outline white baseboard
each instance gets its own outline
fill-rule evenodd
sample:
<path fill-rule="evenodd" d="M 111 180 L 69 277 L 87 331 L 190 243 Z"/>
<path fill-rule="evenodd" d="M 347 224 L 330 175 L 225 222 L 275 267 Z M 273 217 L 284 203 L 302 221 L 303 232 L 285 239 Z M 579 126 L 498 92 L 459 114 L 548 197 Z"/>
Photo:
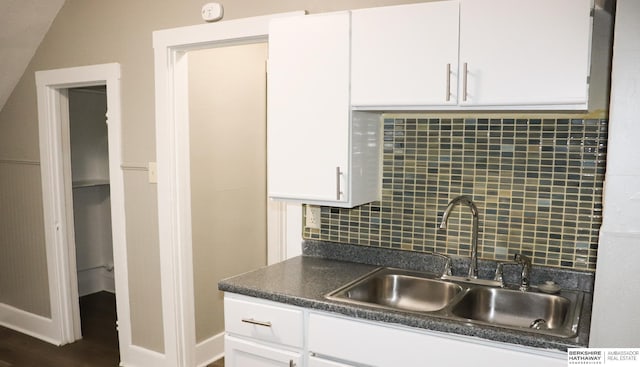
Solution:
<path fill-rule="evenodd" d="M 111 293 L 115 294 L 115 281 L 114 272 L 112 271 L 110 272 L 105 269 L 103 269 L 102 280 L 102 286 L 103 290 Z"/>
<path fill-rule="evenodd" d="M 170 367 L 165 354 L 157 352 L 134 345 L 131 345 L 127 348 L 121 348 L 121 361 L 120 366 L 125 367 L 134 367 L 163 366 Z M 203 367 L 223 357 L 224 355 L 224 332 L 223 332 L 197 344 L 195 352 L 196 360 L 196 366 Z"/>
<path fill-rule="evenodd" d="M 223 357 L 224 355 L 224 337 L 225 333 L 223 332 L 201 342 L 196 345 L 195 355 L 196 359 L 196 366 L 203 367 Z"/>
<path fill-rule="evenodd" d="M 61 345 L 61 339 L 56 329 L 52 319 L 44 317 L 18 309 L 12 306 L 0 302 L 0 325 L 55 345 Z"/>
<path fill-rule="evenodd" d="M 114 274 L 101 267 L 92 269 L 85 270 L 77 272 L 78 284 L 78 293 L 80 297 L 102 291 L 107 291 L 115 294 L 115 287 Z"/>
<path fill-rule="evenodd" d="M 125 367 L 137 367 L 160 366 L 167 366 L 166 356 L 164 354 L 134 345 L 130 345 L 125 348 L 120 347 L 121 359 L 120 366 Z"/>

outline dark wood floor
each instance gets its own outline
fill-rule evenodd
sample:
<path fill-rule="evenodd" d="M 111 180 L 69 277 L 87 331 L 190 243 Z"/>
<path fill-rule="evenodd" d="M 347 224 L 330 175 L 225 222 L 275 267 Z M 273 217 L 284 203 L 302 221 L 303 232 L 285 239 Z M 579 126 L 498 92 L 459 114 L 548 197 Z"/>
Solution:
<path fill-rule="evenodd" d="M 83 339 L 76 342 L 59 347 L 50 344 L 6 328 L 0 327 L 0 367 L 113 367 L 119 365 L 119 353 L 117 332 L 115 328 L 116 316 L 115 295 L 107 292 L 100 292 L 80 298 L 81 319 Z M 224 367 L 224 360 L 220 359 L 207 367 Z"/>
<path fill-rule="evenodd" d="M 107 366 L 111 367 L 119 365 L 119 354 L 117 333 L 115 327 L 116 314 L 115 309 L 115 296 L 107 292 L 100 292 L 80 298 L 81 319 L 83 339 L 61 347 L 56 346 L 5 328 L 0 328 L 0 367 L 84 367 L 93 366 L 98 367 Z"/>

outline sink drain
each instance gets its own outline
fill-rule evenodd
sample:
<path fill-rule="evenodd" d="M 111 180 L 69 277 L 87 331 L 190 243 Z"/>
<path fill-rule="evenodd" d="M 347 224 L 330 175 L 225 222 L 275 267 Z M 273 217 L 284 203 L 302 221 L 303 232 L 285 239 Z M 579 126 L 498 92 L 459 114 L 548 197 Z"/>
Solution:
<path fill-rule="evenodd" d="M 546 325 L 546 320 L 545 320 L 541 318 L 534 320 L 530 325 L 529 327 L 533 329 L 539 330 Z"/>

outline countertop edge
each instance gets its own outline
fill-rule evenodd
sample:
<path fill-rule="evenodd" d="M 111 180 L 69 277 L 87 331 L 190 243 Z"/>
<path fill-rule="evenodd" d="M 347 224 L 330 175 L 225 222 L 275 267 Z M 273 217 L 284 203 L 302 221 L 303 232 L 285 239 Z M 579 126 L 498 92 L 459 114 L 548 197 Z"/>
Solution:
<path fill-rule="evenodd" d="M 446 319 L 432 315 L 382 309 L 358 305 L 346 304 L 323 297 L 329 292 L 381 266 L 386 266 L 425 271 L 432 270 L 440 260 L 429 254 L 398 254 L 404 251 L 381 249 L 354 248 L 354 245 L 333 244 L 315 241 L 305 241 L 304 247 L 312 249 L 303 255 L 282 262 L 233 277 L 221 280 L 218 284 L 218 290 L 318 311 L 330 312 L 357 319 L 373 321 L 484 339 L 515 345 L 566 352 L 570 348 L 583 348 L 588 346 L 592 301 L 592 294 L 589 288 L 593 283 L 592 276 L 578 272 L 568 271 L 564 273 L 560 270 L 553 273 L 554 279 L 559 279 L 563 288 L 583 290 L 585 296 L 581 312 L 578 336 L 571 338 L 563 338 L 537 334 L 487 325 L 471 324 L 458 320 Z M 317 246 L 329 246 L 318 253 Z M 349 261 L 357 255 L 358 262 Z M 344 250 L 347 254 L 331 253 Z M 370 252 L 363 257 L 362 252 Z M 364 263 L 359 261 L 365 257 Z"/>
<path fill-rule="evenodd" d="M 381 310 L 360 306 L 345 305 L 330 301 L 322 302 L 310 300 L 303 297 L 298 297 L 243 288 L 222 283 L 218 290 L 304 308 L 314 311 L 330 312 L 358 319 L 445 333 L 462 336 L 475 337 L 485 340 L 528 347 L 565 352 L 570 348 L 586 348 L 587 344 L 574 341 L 579 338 L 564 339 L 554 337 L 525 335 L 512 330 L 484 325 L 473 325 L 458 321 L 439 318 L 425 315 L 419 318 L 412 314 L 387 310 Z"/>

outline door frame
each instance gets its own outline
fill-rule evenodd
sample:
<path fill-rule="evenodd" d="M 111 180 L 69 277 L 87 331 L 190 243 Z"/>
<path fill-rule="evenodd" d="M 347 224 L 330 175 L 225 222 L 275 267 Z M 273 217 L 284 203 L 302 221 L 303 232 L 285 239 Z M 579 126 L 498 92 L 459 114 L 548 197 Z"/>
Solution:
<path fill-rule="evenodd" d="M 161 278 L 165 355 L 168 366 L 199 366 L 204 365 L 223 354 L 223 333 L 196 345 L 191 220 L 190 165 L 188 95 L 188 51 L 216 47 L 266 42 L 268 38 L 268 24 L 271 19 L 286 16 L 304 15 L 305 11 L 299 11 L 205 24 L 153 32 L 155 67 L 156 145 L 158 177 L 158 202 Z M 271 264 L 286 257 L 286 206 L 279 204 L 268 204 L 268 260 Z"/>
<path fill-rule="evenodd" d="M 77 67 L 39 71 L 35 73 L 36 81 L 43 202 L 46 256 L 47 260 L 52 324 L 50 337 L 53 342 L 60 345 L 71 343 L 81 337 L 73 221 L 72 188 L 70 162 L 68 89 L 77 87 L 106 86 L 110 188 L 111 218 L 113 243 L 118 330 L 121 362 L 127 361 L 132 351 L 127 258 L 126 227 L 123 171 L 121 167 L 122 155 L 120 63 L 110 63 Z"/>

